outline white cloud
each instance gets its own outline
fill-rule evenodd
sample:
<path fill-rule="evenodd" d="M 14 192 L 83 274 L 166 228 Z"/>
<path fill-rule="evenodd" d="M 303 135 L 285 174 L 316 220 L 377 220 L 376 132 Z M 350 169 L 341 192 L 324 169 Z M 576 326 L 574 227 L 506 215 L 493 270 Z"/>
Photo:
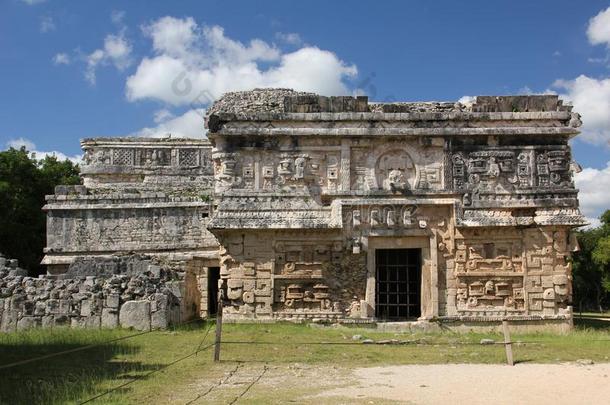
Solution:
<path fill-rule="evenodd" d="M 70 56 L 68 54 L 64 53 L 57 53 L 53 58 L 53 63 L 56 65 L 66 65 L 70 64 L 71 60 Z"/>
<path fill-rule="evenodd" d="M 6 148 L 11 148 L 19 149 L 24 146 L 28 152 L 33 153 L 37 159 L 42 159 L 47 156 L 55 156 L 57 159 L 62 161 L 67 159 L 72 161 L 74 163 L 81 163 L 83 155 L 68 156 L 61 152 L 57 151 L 40 151 L 36 149 L 36 145 L 31 140 L 22 137 L 9 140 L 6 144 Z"/>
<path fill-rule="evenodd" d="M 154 118 L 154 122 L 158 124 L 162 122 L 166 121 L 174 117 L 174 114 L 167 109 L 162 109 L 155 112 Z"/>
<path fill-rule="evenodd" d="M 275 36 L 277 40 L 285 43 L 291 45 L 300 45 L 303 43 L 302 39 L 298 33 L 288 33 L 276 32 Z"/>
<path fill-rule="evenodd" d="M 21 147 L 25 147 L 28 151 L 35 149 L 35 144 L 31 141 L 25 138 L 21 137 L 21 138 L 12 139 L 7 142 L 6 145 L 7 148 L 11 148 L 20 149 Z"/>
<path fill-rule="evenodd" d="M 85 77 L 90 84 L 94 85 L 96 82 L 96 70 L 99 65 L 112 64 L 119 70 L 125 70 L 132 62 L 131 55 L 132 47 L 130 43 L 124 36 L 124 29 L 118 35 L 111 34 L 107 35 L 104 40 L 104 44 L 103 48 L 94 51 L 85 57 L 87 65 L 85 73 Z"/>
<path fill-rule="evenodd" d="M 195 42 L 198 36 L 198 29 L 197 25 L 192 17 L 181 19 L 167 16 L 159 19 L 148 25 L 142 27 L 143 33 L 152 39 L 153 50 L 159 54 L 164 54 L 175 57 L 188 57 L 189 50 L 195 48 Z"/>
<path fill-rule="evenodd" d="M 465 105 L 469 105 L 473 104 L 476 100 L 476 96 L 472 96 L 464 95 L 466 96 L 462 96 L 459 100 L 458 98 L 458 102 Z"/>
<path fill-rule="evenodd" d="M 56 28 L 55 22 L 51 16 L 44 16 L 40 18 L 40 32 L 45 33 L 55 30 Z"/>
<path fill-rule="evenodd" d="M 583 123 L 582 129 L 582 133 L 579 138 L 593 144 L 603 144 L 607 145 L 610 140 L 610 78 L 600 79 L 591 78 L 585 75 L 581 75 L 573 80 L 558 80 L 552 85 L 565 93 L 559 95 L 564 100 L 572 103 L 575 111 L 581 114 Z"/>
<path fill-rule="evenodd" d="M 126 13 L 124 12 L 126 11 L 118 10 L 113 10 L 111 13 L 111 21 L 115 24 L 119 25 L 123 24 L 123 21 Z"/>
<path fill-rule="evenodd" d="M 593 225 L 599 225 L 599 217 L 605 210 L 610 209 L 610 193 L 607 191 L 610 190 L 610 162 L 608 162 L 606 167 L 602 169 L 589 168 L 585 168 L 579 173 L 575 173 L 575 184 L 579 191 L 580 209 Z"/>
<path fill-rule="evenodd" d="M 204 105 L 228 91 L 244 90 L 259 87 L 290 87 L 296 90 L 313 91 L 322 94 L 349 94 L 344 80 L 357 74 L 356 66 L 346 64 L 333 53 L 316 47 L 307 46 L 290 53 L 282 53 L 278 48 L 259 39 L 254 39 L 245 44 L 227 37 L 221 26 L 199 27 L 193 18 L 163 17 L 142 28 L 144 33 L 151 38 L 154 55 L 142 59 L 135 73 L 126 80 L 126 94 L 129 101 L 148 99 L 161 101 L 175 105 Z"/>
<path fill-rule="evenodd" d="M 610 6 L 608 8 L 602 11 L 592 18 L 590 19 L 587 31 L 587 36 L 590 43 L 594 45 L 599 45 L 604 44 L 610 49 Z"/>
<path fill-rule="evenodd" d="M 158 111 L 155 115 L 155 120 L 158 124 L 156 127 L 144 128 L 131 135 L 147 137 L 166 137 L 170 135 L 174 137 L 201 138 L 205 137 L 204 121 L 205 109 L 193 109 L 180 116 L 174 118 L 172 114 L 165 110 Z M 161 117 L 158 113 L 163 112 Z"/>
<path fill-rule="evenodd" d="M 47 0 L 21 0 L 22 2 L 27 4 L 28 5 L 32 6 L 33 5 L 39 4 L 44 2 Z"/>

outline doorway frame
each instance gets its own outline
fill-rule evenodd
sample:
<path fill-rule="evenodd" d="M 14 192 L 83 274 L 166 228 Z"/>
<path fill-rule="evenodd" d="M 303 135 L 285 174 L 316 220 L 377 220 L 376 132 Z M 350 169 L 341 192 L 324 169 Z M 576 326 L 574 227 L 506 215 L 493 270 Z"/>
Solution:
<path fill-rule="evenodd" d="M 392 248 L 390 249 L 375 249 L 376 271 L 376 300 L 375 317 L 380 320 L 394 322 L 411 321 L 409 320 L 418 319 L 421 315 L 421 288 L 422 266 L 422 248 Z M 383 319 L 379 315 L 382 307 L 386 307 L 389 313 L 392 307 L 396 307 L 396 316 L 389 315 Z M 400 264 L 392 263 L 388 261 L 394 254 L 401 254 L 398 252 L 402 252 L 405 262 Z M 380 285 L 383 281 L 384 284 L 396 284 L 394 291 L 380 292 Z M 380 298 L 387 294 L 386 301 L 392 295 L 396 295 L 396 302 L 392 302 L 380 303 Z M 407 313 L 406 316 L 400 316 L 401 307 L 405 308 Z M 415 292 L 415 303 L 411 304 L 410 302 L 413 297 Z M 386 259 L 383 263 L 379 262 L 380 256 Z M 410 281 L 413 277 L 417 281 L 414 285 Z M 381 280 L 381 273 L 385 273 L 384 280 Z M 400 273 L 403 273 L 404 279 L 400 280 Z M 388 275 L 389 274 L 394 274 L 395 278 Z M 402 286 L 399 291 L 397 286 Z M 394 260 L 399 259 L 395 256 Z M 404 302 L 400 299 L 404 298 Z"/>
<path fill-rule="evenodd" d="M 429 320 L 439 315 L 438 267 L 438 258 L 436 235 L 422 230 L 421 234 L 411 235 L 383 236 L 369 236 L 362 241 L 367 253 L 367 278 L 365 299 L 363 303 L 367 305 L 367 317 L 374 318 L 376 311 L 376 249 L 393 249 L 416 248 L 421 249 L 421 276 L 420 295 L 421 315 L 419 320 Z"/>

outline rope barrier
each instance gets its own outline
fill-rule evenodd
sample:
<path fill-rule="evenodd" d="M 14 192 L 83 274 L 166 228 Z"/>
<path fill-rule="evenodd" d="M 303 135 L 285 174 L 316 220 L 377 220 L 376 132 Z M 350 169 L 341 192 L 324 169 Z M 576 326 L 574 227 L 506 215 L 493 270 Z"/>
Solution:
<path fill-rule="evenodd" d="M 211 321 L 203 338 L 199 344 L 196 350 L 159 368 L 142 375 L 134 377 L 134 378 L 124 383 L 109 389 L 103 392 L 80 403 L 82 405 L 91 402 L 95 400 L 127 386 L 137 381 L 156 373 L 164 370 L 175 364 L 197 355 L 200 351 L 204 351 L 213 346 L 214 342 L 202 348 L 202 346 L 209 333 L 212 325 Z"/>
<path fill-rule="evenodd" d="M 200 350 L 200 349 L 203 344 L 203 343 L 207 337 L 211 329 L 212 325 L 211 321 L 210 323 L 207 330 L 198 347 L 195 353 L 197 354 Z"/>
<path fill-rule="evenodd" d="M 196 355 L 198 351 L 194 351 L 159 368 L 151 371 L 147 373 L 136 377 L 124 383 L 109 389 L 104 392 L 99 394 L 84 401 L 79 403 L 80 405 L 88 403 L 100 398 L 111 393 L 127 386 L 143 378 L 148 377 L 151 375 L 169 368 L 169 367 L 187 359 Z M 205 350 L 213 346 L 213 343 L 204 347 L 201 351 Z"/>
<path fill-rule="evenodd" d="M 224 379 L 220 379 L 217 383 L 211 386 L 204 392 L 200 394 L 199 394 L 193 399 L 187 402 L 185 405 L 190 405 L 203 398 L 206 396 L 215 389 L 224 384 L 228 382 L 228 381 L 238 370 L 242 365 L 242 363 L 238 363 L 235 367 L 236 368 L 232 369 Z"/>
<path fill-rule="evenodd" d="M 265 364 L 263 369 L 260 375 L 259 375 L 247 386 L 245 390 L 232 401 L 228 405 L 232 405 L 234 404 L 246 394 L 256 383 L 260 381 L 260 380 L 268 370 L 267 364 Z"/>
<path fill-rule="evenodd" d="M 376 341 L 363 343 L 363 341 L 349 342 L 273 342 L 265 341 L 261 342 L 249 341 L 223 341 L 222 344 L 236 344 L 269 345 L 291 346 L 300 345 L 338 345 L 375 346 L 394 346 L 417 345 L 438 346 L 445 345 L 449 346 L 462 345 L 474 345 L 478 346 L 516 344 L 563 344 L 563 342 L 531 341 L 512 341 L 508 342 L 500 341 L 496 341 L 487 343 L 473 342 L 430 342 L 422 341 L 374 342 Z M 597 339 L 595 340 L 588 340 L 588 342 L 610 342 L 610 339 Z"/>
<path fill-rule="evenodd" d="M 0 370 L 9 368 L 55 357 L 66 354 L 68 354 L 91 349 L 97 347 L 103 346 L 112 343 L 155 332 L 160 330 L 154 330 L 150 329 L 152 330 L 140 332 L 133 334 L 105 341 L 75 348 L 49 354 L 29 359 L 18 361 L 11 363 L 0 365 Z M 201 320 L 199 319 L 195 319 L 178 325 L 176 327 L 185 325 Z"/>

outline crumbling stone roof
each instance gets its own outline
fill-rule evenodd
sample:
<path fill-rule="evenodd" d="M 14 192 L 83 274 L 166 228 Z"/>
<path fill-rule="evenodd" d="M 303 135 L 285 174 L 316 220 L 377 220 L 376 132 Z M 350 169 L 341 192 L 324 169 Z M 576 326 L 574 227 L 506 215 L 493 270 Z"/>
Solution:
<path fill-rule="evenodd" d="M 290 89 L 284 88 L 257 88 L 250 91 L 244 91 L 230 92 L 226 93 L 214 103 L 207 111 L 208 115 L 219 113 L 255 113 L 259 112 L 270 113 L 280 113 L 285 112 L 284 99 L 288 96 L 316 96 L 314 93 L 300 92 Z"/>
<path fill-rule="evenodd" d="M 314 93 L 302 92 L 284 88 L 258 88 L 250 91 L 229 92 L 216 101 L 207 111 L 208 120 L 213 116 L 231 114 L 238 115 L 242 114 L 251 115 L 260 113 L 271 114 L 294 113 L 318 113 L 322 112 L 339 113 L 343 112 L 404 113 L 443 113 L 466 112 L 529 112 L 570 111 L 572 106 L 565 106 L 557 95 L 477 96 L 474 102 L 466 104 L 458 102 L 397 102 L 385 103 L 369 102 L 367 96 L 321 96 Z"/>
<path fill-rule="evenodd" d="M 369 103 L 369 108 L 370 112 L 374 112 L 393 113 L 397 112 L 401 113 L 410 112 L 439 112 L 443 113 L 448 112 L 455 112 L 468 111 L 471 109 L 467 105 L 457 102 L 395 102 L 393 103 Z"/>

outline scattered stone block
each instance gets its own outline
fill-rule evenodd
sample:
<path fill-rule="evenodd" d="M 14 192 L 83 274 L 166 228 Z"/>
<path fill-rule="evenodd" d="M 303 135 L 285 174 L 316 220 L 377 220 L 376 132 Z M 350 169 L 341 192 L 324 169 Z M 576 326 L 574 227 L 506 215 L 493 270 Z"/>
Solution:
<path fill-rule="evenodd" d="M 150 302 L 142 300 L 143 301 L 127 301 L 121 306 L 119 314 L 119 322 L 122 328 L 131 328 L 142 331 L 151 330 L 151 321 Z"/>

